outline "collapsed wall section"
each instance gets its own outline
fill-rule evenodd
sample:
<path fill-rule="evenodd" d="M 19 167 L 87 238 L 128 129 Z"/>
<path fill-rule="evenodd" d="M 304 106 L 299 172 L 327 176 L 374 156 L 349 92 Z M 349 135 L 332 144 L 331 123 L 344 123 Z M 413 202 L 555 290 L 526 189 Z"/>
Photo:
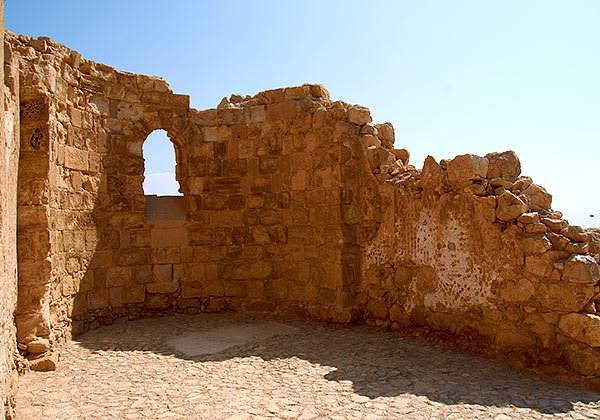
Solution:
<path fill-rule="evenodd" d="M 426 159 L 422 171 L 399 161 L 395 167 L 382 165 L 379 155 L 389 153 L 386 149 L 363 140 L 365 145 L 364 164 L 366 176 L 364 182 L 391 204 L 383 211 L 381 224 L 373 238 L 364 238 L 362 260 L 361 304 L 367 322 L 395 329 L 424 329 L 440 332 L 454 346 L 540 370 L 553 375 L 577 381 L 581 375 L 594 384 L 600 372 L 600 292 L 600 257 L 597 239 L 562 218 L 562 213 L 551 210 L 551 197 L 543 187 L 520 175 L 520 163 L 514 152 L 492 153 L 485 156 L 464 155 L 438 163 L 431 156 Z M 371 208 L 376 199 L 364 203 Z"/>

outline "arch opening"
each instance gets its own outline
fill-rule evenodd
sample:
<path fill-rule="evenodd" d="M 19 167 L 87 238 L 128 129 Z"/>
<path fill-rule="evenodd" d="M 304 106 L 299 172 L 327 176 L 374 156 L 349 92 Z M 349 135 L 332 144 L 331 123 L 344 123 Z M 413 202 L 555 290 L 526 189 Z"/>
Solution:
<path fill-rule="evenodd" d="M 144 195 L 167 196 L 180 196 L 184 195 L 180 191 L 180 185 L 176 178 L 176 159 L 174 147 L 165 130 L 156 130 L 148 135 L 143 145 L 144 169 L 144 180 L 142 184 Z"/>
<path fill-rule="evenodd" d="M 149 134 L 144 143 L 142 149 L 144 161 L 144 180 L 142 185 L 146 203 L 146 220 L 155 224 L 162 221 L 184 221 L 186 212 L 184 198 L 179 183 L 176 178 L 176 154 L 174 145 L 168 137 L 166 131 L 159 129 Z"/>

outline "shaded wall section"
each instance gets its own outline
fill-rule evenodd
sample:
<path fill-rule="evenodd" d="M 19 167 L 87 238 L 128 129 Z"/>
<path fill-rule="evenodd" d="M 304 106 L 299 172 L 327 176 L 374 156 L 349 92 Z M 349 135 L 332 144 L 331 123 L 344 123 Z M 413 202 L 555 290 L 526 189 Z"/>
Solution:
<path fill-rule="evenodd" d="M 0 32 L 2 65 L 0 69 L 0 86 L 2 90 L 2 100 L 0 106 L 0 418 L 9 417 L 13 410 L 12 391 L 16 374 L 13 360 L 16 352 L 16 331 L 13 320 L 17 297 L 17 182 L 19 151 L 19 107 L 18 64 L 9 47 L 4 48 L 4 27 L 3 23 L 4 9 L 4 1 L 0 1 Z"/>

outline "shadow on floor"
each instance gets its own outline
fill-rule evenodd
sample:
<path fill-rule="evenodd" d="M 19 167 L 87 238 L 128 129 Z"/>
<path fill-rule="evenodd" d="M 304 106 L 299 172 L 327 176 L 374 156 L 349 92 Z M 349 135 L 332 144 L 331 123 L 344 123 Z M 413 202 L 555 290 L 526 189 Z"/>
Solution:
<path fill-rule="evenodd" d="M 600 401 L 600 394 L 554 381 L 543 376 L 500 363 L 454 352 L 440 346 L 375 330 L 362 326 L 334 329 L 312 324 L 267 317 L 237 314 L 178 316 L 135 321 L 103 327 L 80 336 L 75 339 L 83 347 L 97 351 L 147 351 L 199 362 L 227 360 L 236 357 L 259 357 L 265 360 L 296 358 L 331 368 L 324 378 L 331 381 L 351 381 L 354 393 L 371 398 L 392 397 L 407 394 L 422 396 L 447 405 L 460 404 L 472 404 L 501 407 L 510 406 L 532 409 L 545 414 L 565 413 L 573 410 L 574 404 Z M 270 322 L 295 327 L 293 334 L 261 338 L 214 353 L 197 356 L 186 355 L 169 346 L 169 339 L 190 335 L 198 336 L 202 331 L 213 331 L 258 322 Z"/>

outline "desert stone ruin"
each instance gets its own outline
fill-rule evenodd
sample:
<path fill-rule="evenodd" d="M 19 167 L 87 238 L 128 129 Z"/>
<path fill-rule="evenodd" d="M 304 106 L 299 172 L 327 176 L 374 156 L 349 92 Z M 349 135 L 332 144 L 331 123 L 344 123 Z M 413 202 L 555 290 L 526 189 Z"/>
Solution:
<path fill-rule="evenodd" d="M 223 99 L 216 109 L 199 111 L 189 107 L 189 96 L 174 94 L 161 78 L 123 72 L 82 58 L 79 53 L 44 37 L 36 39 L 4 32 L 0 157 L 0 397 L 8 413 L 17 366 L 39 370 L 54 370 L 62 345 L 74 335 L 109 323 L 161 314 L 230 311 L 258 311 L 333 323 L 362 323 L 444 341 L 448 346 L 525 366 L 567 381 L 600 387 L 600 232 L 569 225 L 558 210 L 551 210 L 551 194 L 521 173 L 519 160 L 513 152 L 460 156 L 439 162 L 428 156 L 421 170 L 410 164 L 408 151 L 394 148 L 394 130 L 390 123 L 374 124 L 368 108 L 332 100 L 323 85 L 306 85 L 262 92 L 252 97 L 236 95 Z M 178 180 L 183 197 L 145 197 L 142 145 L 150 132 L 165 129 L 175 148 Z"/>

